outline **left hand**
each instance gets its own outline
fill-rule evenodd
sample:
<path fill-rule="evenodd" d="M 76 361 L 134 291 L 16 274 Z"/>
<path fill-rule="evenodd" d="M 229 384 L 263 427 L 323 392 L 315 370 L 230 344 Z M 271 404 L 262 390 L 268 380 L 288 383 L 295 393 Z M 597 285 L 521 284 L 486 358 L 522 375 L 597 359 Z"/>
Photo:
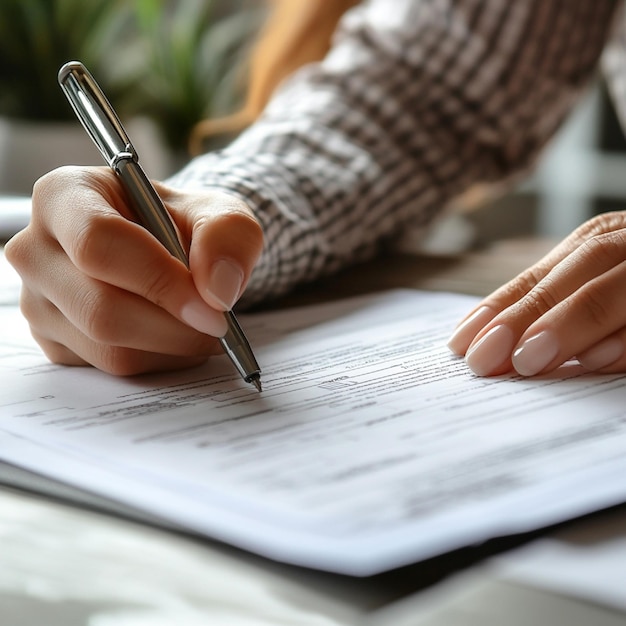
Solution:
<path fill-rule="evenodd" d="M 575 357 L 585 369 L 606 373 L 626 372 L 626 211 L 602 214 L 584 223 L 540 261 L 483 300 L 458 326 L 448 344 L 453 353 L 465 356 L 467 364 L 474 373 L 480 376 L 500 375 L 514 370 L 525 377 L 546 373 Z"/>

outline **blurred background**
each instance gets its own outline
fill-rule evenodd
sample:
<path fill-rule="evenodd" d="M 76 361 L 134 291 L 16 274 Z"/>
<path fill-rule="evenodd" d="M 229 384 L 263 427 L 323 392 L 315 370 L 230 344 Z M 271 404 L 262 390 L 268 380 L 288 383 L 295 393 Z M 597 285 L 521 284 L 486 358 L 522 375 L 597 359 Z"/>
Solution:
<path fill-rule="evenodd" d="M 0 195 L 29 195 L 36 178 L 61 164 L 101 164 L 101 157 L 77 122 L 56 81 L 57 69 L 71 58 L 83 61 L 104 89 L 126 125 L 148 173 L 155 178 L 165 178 L 189 159 L 188 144 L 191 129 L 202 119 L 220 117 L 236 110 L 242 102 L 249 50 L 265 18 L 265 0 L 2 0 L 0 7 Z M 543 157 L 534 176 L 502 197 L 478 194 L 461 208 L 472 242 L 528 235 L 561 237 L 597 212 L 626 206 L 626 144 L 600 78 Z M 204 149 L 218 148 L 230 137 L 215 137 Z"/>
<path fill-rule="evenodd" d="M 475 217 L 483 236 L 490 238 L 494 233 L 505 237 L 518 234 L 532 234 L 559 239 L 568 234 L 584 221 L 601 212 L 626 208 L 626 142 L 606 89 L 603 79 L 599 76 L 567 122 L 543 154 L 533 175 L 510 193 L 494 202 L 487 201 Z M 505 211 L 499 210 L 504 202 L 507 206 Z"/>
<path fill-rule="evenodd" d="M 57 82 L 57 73 L 62 64 L 70 60 L 81 60 L 100 84 L 125 124 L 147 170 L 154 178 L 164 178 L 187 160 L 187 144 L 191 128 L 203 118 L 223 116 L 237 108 L 243 95 L 248 50 L 263 20 L 262 0 L 3 0 L 0 4 L 0 194 L 29 194 L 34 180 L 53 167 L 64 164 L 102 164 L 101 158 L 77 121 Z"/>

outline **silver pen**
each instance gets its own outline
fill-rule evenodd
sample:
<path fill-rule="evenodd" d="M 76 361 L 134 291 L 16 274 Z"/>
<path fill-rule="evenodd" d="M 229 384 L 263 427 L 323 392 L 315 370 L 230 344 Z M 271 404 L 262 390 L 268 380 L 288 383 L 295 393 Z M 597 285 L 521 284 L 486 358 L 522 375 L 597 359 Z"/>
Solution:
<path fill-rule="evenodd" d="M 96 145 L 107 163 L 120 179 L 133 209 L 143 226 L 150 232 L 177 258 L 189 267 L 188 258 L 180 242 L 174 225 L 161 199 L 139 163 L 137 153 L 112 106 L 88 70 L 79 61 L 72 61 L 62 65 L 58 75 L 59 83 L 81 123 Z M 232 311 L 224 312 L 228 330 L 220 340 L 222 346 L 243 379 L 261 391 L 260 369 L 245 335 Z"/>

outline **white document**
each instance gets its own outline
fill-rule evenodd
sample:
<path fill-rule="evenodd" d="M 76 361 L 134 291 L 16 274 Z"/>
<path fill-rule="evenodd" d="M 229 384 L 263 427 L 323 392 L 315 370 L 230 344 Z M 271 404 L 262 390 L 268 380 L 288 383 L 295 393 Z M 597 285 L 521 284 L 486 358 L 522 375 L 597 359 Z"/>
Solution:
<path fill-rule="evenodd" d="M 89 368 L 69 368 L 50 365 L 31 338 L 16 307 L 0 306 L 0 459 L 132 506 L 187 529 L 286 562 L 355 575 L 366 575 L 403 565 L 495 536 L 532 529 L 626 500 L 626 377 L 586 375 L 574 363 L 539 379 L 473 377 L 462 360 L 451 355 L 444 344 L 454 325 L 476 300 L 467 296 L 401 291 L 303 309 L 241 317 L 262 368 L 263 394 L 241 381 L 224 356 L 187 372 L 118 379 Z"/>

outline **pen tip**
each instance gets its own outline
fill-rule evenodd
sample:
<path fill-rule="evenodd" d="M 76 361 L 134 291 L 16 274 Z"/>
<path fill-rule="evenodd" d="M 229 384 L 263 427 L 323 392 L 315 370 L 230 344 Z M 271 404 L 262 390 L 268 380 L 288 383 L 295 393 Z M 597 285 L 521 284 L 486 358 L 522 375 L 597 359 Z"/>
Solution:
<path fill-rule="evenodd" d="M 262 391 L 262 387 L 260 379 L 261 378 L 257 376 L 257 377 L 252 378 L 250 382 L 252 382 L 256 388 L 258 392 L 261 392 Z"/>

